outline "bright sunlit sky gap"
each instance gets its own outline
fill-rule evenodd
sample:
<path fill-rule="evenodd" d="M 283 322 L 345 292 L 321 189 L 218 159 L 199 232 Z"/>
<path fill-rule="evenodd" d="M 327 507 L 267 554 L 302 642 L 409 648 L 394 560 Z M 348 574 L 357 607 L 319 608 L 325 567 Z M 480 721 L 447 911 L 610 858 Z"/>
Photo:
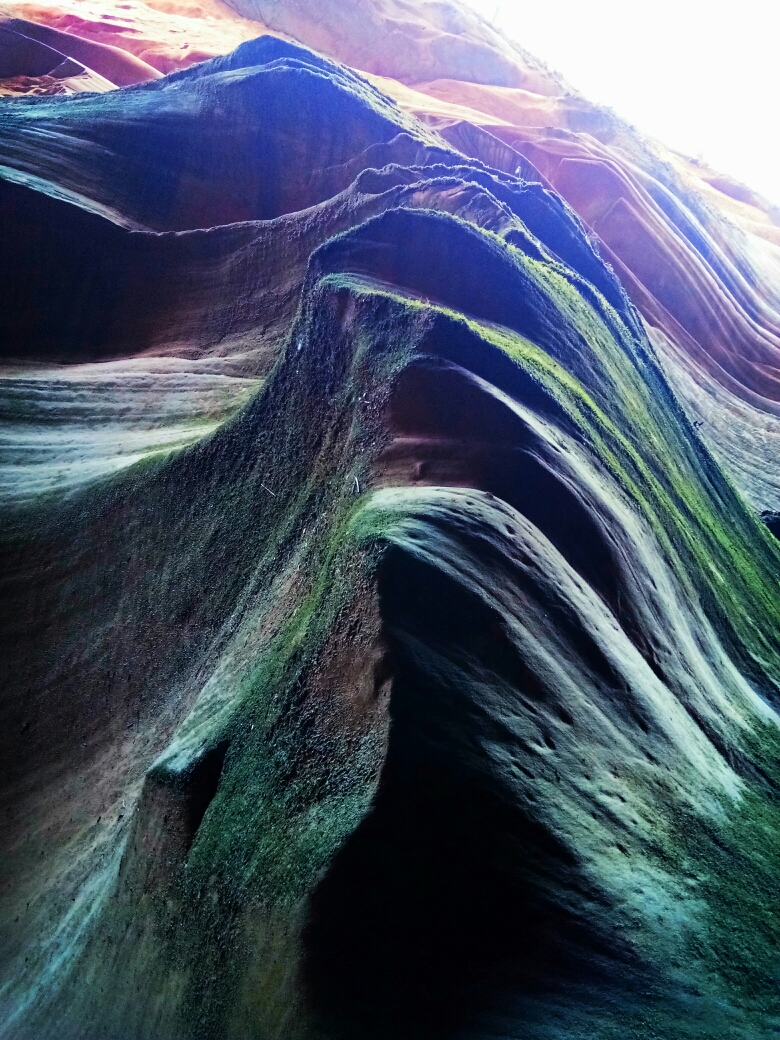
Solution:
<path fill-rule="evenodd" d="M 709 0 L 657 0 L 640 4 L 618 0 L 466 0 L 473 8 L 564 78 L 591 101 L 607 105 L 641 131 L 748 184 L 778 206 L 780 200 L 780 0 Z"/>

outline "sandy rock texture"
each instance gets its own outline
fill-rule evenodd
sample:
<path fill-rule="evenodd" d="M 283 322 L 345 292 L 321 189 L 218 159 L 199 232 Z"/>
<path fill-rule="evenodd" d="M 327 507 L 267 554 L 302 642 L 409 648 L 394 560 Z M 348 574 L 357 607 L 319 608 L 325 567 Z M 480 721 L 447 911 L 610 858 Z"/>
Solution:
<path fill-rule="evenodd" d="M 4 1040 L 364 1039 L 771 1038 L 780 1030 L 780 770 L 780 557 L 776 442 L 777 214 L 749 192 L 667 151 L 591 105 L 457 4 L 301 4 L 106 6 L 75 0 L 58 8 L 16 4 L 4 24 L 15 60 L 53 51 L 105 80 L 105 90 L 39 96 L 44 64 L 27 66 L 29 94 L 0 101 L 0 279 L 0 877 L 0 1037 Z"/>

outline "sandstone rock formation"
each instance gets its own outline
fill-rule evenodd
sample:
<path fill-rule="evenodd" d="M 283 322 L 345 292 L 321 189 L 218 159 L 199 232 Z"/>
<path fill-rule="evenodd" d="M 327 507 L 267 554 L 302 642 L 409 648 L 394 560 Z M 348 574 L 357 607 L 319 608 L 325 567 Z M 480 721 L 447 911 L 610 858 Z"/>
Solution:
<path fill-rule="evenodd" d="M 238 0 L 230 8 L 211 0 L 185 5 L 166 0 L 113 4 L 108 0 L 62 0 L 48 5 L 21 0 L 5 9 L 87 40 L 115 44 L 165 73 L 228 50 L 263 29 L 304 44 L 381 79 L 373 81 L 407 110 L 439 129 L 450 128 L 449 139 L 473 158 L 539 179 L 556 190 L 576 210 L 641 313 L 667 375 L 703 438 L 756 509 L 780 507 L 780 487 L 773 464 L 780 448 L 777 408 L 778 286 L 780 211 L 747 187 L 647 140 L 612 114 L 589 103 L 520 47 L 507 41 L 462 4 L 399 0 L 352 0 L 338 3 Z M 93 63 L 95 70 L 111 79 L 107 64 Z M 126 71 L 113 82 L 128 83 Z M 55 92 L 68 91 L 57 81 Z"/>
<path fill-rule="evenodd" d="M 769 206 L 638 137 L 454 5 L 384 3 L 345 6 L 267 3 L 241 9 L 273 31 L 203 63 L 174 62 L 149 15 L 128 60 L 83 46 L 106 42 L 88 27 L 69 51 L 64 11 L 4 29 L 134 85 L 68 97 L 15 97 L 0 106 L 2 437 L 0 444 L 1 875 L 0 1038 L 335 1038 L 772 1037 L 780 1030 L 779 808 L 780 546 L 757 511 L 773 511 L 780 475 L 770 461 L 775 434 L 776 216 Z M 193 30 L 218 42 L 252 24 L 218 9 Z M 398 34 L 368 53 L 358 30 L 394 19 Z M 354 63 L 372 78 L 281 37 L 284 33 Z"/>

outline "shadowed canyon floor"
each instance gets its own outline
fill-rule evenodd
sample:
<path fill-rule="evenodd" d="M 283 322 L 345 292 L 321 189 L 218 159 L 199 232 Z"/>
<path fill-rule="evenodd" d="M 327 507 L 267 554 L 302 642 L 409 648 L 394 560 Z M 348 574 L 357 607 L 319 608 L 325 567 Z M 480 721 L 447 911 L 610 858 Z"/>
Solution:
<path fill-rule="evenodd" d="M 311 1040 L 510 1038 L 762 1038 L 780 1033 L 780 543 L 771 533 L 780 479 L 776 463 L 777 222 L 760 200 L 734 201 L 730 217 L 709 201 L 699 173 L 583 103 L 541 66 L 453 5 L 376 3 L 350 28 L 327 6 L 250 4 L 237 16 L 216 7 L 199 29 L 241 46 L 204 62 L 161 60 L 162 47 L 87 51 L 62 40 L 75 23 L 7 27 L 110 81 L 104 90 L 56 89 L 0 103 L 0 270 L 6 303 L 0 314 L 0 712 L 0 1036 L 5 1040 L 268 1038 Z M 391 34 L 367 56 L 360 41 L 399 9 L 424 18 L 406 51 Z"/>

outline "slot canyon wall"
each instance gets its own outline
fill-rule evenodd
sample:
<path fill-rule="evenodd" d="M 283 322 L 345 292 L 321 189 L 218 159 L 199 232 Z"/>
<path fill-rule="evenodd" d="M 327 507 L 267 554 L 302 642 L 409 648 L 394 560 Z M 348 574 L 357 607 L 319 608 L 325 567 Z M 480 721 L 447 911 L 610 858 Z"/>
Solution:
<path fill-rule="evenodd" d="M 460 4 L 419 0 L 130 2 L 0 4 L 0 273 L 5 294 L 0 316 L 0 1037 L 4 1040 L 531 1038 L 764 1038 L 780 1033 L 780 543 L 780 212 L 742 185 L 671 151 L 599 108 Z"/>

